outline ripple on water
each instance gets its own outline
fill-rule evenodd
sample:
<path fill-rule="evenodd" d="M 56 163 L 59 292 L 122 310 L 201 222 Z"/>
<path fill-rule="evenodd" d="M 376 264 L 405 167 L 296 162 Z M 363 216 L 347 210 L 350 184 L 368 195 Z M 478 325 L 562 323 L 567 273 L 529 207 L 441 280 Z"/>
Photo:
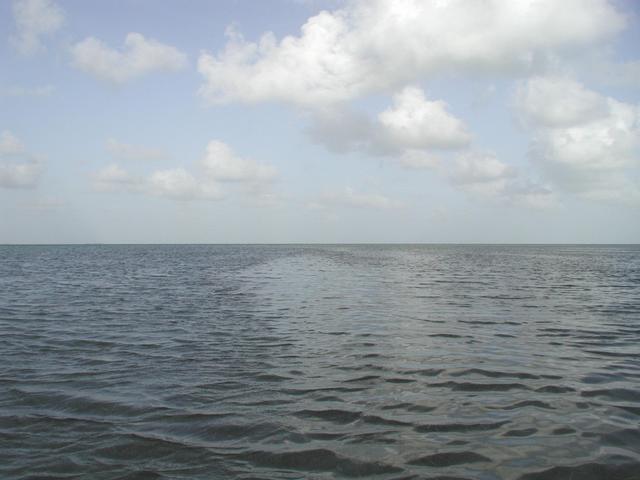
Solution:
<path fill-rule="evenodd" d="M 640 246 L 319 246 L 0 246 L 0 478 L 14 479 L 41 478 L 194 479 L 227 478 L 250 479 L 345 478 L 472 480 L 640 480 L 640 388 L 638 307 L 640 299 Z"/>

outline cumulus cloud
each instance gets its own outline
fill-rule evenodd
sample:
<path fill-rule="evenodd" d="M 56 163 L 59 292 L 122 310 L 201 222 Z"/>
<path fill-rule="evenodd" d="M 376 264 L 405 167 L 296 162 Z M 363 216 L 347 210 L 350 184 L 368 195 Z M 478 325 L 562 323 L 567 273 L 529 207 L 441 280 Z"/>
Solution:
<path fill-rule="evenodd" d="M 217 185 L 210 181 L 203 181 L 198 179 L 183 168 L 172 169 L 157 171 L 152 174 L 148 181 L 148 191 L 152 194 L 177 200 L 188 200 L 203 199 L 216 200 L 222 198 L 222 194 Z"/>
<path fill-rule="evenodd" d="M 460 155 L 456 158 L 449 172 L 449 179 L 453 185 L 473 196 L 497 199 L 507 204 L 535 208 L 547 208 L 556 204 L 556 196 L 550 188 L 523 177 L 513 166 L 499 160 L 493 152 L 469 152 Z"/>
<path fill-rule="evenodd" d="M 276 167 L 240 157 L 226 144 L 218 140 L 211 140 L 207 146 L 204 156 L 189 170 L 182 167 L 157 170 L 144 177 L 134 176 L 116 164 L 109 165 L 92 175 L 94 188 L 99 191 L 120 191 L 140 193 L 184 201 L 193 200 L 218 200 L 224 198 L 223 184 L 230 183 L 243 188 L 243 192 L 251 196 L 260 204 L 276 203 L 276 195 L 269 190 L 269 186 L 277 175 Z"/>
<path fill-rule="evenodd" d="M 481 153 L 476 152 L 460 155 L 455 161 L 454 167 L 450 174 L 450 178 L 452 183 L 469 192 L 483 195 L 498 195 L 503 193 L 506 189 L 509 181 L 516 176 L 516 172 L 514 168 L 501 161 L 492 153 Z"/>
<path fill-rule="evenodd" d="M 36 162 L 23 163 L 0 163 L 0 187 L 7 188 L 31 188 L 35 187 L 42 171 L 42 166 Z"/>
<path fill-rule="evenodd" d="M 386 136 L 386 141 L 392 145 L 403 148 L 421 149 L 438 148 L 458 148 L 466 146 L 470 143 L 471 137 L 462 121 L 450 114 L 447 110 L 447 104 L 442 101 L 428 101 L 422 90 L 416 87 L 406 87 L 393 97 L 394 106 L 378 114 L 378 120 Z"/>
<path fill-rule="evenodd" d="M 9 188 L 13 189 L 22 188 L 34 188 L 37 184 L 43 170 L 43 165 L 41 159 L 34 155 L 28 152 L 22 142 L 12 133 L 8 131 L 3 131 L 0 135 L 0 188 Z"/>
<path fill-rule="evenodd" d="M 167 157 L 166 153 L 160 149 L 131 144 L 120 142 L 112 138 L 107 141 L 107 150 L 115 157 L 127 160 L 134 160 L 149 161 L 162 159 Z"/>
<path fill-rule="evenodd" d="M 535 77 L 517 87 L 515 102 L 523 121 L 537 126 L 550 127 L 561 127 L 572 126 L 589 122 L 606 116 L 608 112 L 607 100 L 595 92 L 588 90 L 582 85 L 566 77 Z"/>
<path fill-rule="evenodd" d="M 385 156 L 408 168 L 431 168 L 437 164 L 437 159 L 431 152 L 441 150 L 454 150 L 467 147 L 471 141 L 471 136 L 465 124 L 449 112 L 447 104 L 439 100 L 432 101 L 427 99 L 423 90 L 414 86 L 407 86 L 393 96 L 392 105 L 373 118 L 361 113 L 336 106 L 315 111 L 310 114 L 311 122 L 308 133 L 315 142 L 325 145 L 330 151 L 341 153 L 352 151 L 359 151 L 370 155 Z"/>
<path fill-rule="evenodd" d="M 141 179 L 133 176 L 121 167 L 116 164 L 110 164 L 92 175 L 95 189 L 99 191 L 111 192 L 114 191 L 136 191 L 140 189 L 142 183 Z"/>
<path fill-rule="evenodd" d="M 124 47 L 122 51 L 111 48 L 98 39 L 89 37 L 71 47 L 72 63 L 75 67 L 88 73 L 102 80 L 117 84 L 121 84 L 155 71 L 177 71 L 187 66 L 187 56 L 176 48 L 145 37 L 138 33 L 130 33 L 125 37 Z"/>
<path fill-rule="evenodd" d="M 259 163 L 249 159 L 245 159 L 237 156 L 229 146 L 222 142 L 217 140 L 212 140 L 207 146 L 205 156 L 201 161 L 201 165 L 204 172 L 208 177 L 215 181 L 226 182 L 245 182 L 256 183 L 269 182 L 273 180 L 277 173 L 276 169 L 272 166 Z"/>
<path fill-rule="evenodd" d="M 373 209 L 394 209 L 404 207 L 403 203 L 389 198 L 389 197 L 376 193 L 364 193 L 358 192 L 350 187 L 343 188 L 345 189 L 333 191 L 323 193 L 316 201 L 308 204 L 308 208 L 322 210 L 331 207 L 339 206 L 344 207 L 368 208 Z"/>
<path fill-rule="evenodd" d="M 531 157 L 535 164 L 539 165 L 549 180 L 563 190 L 594 198 L 624 199 L 638 196 L 640 186 L 629 179 L 637 176 L 640 163 L 640 105 L 627 104 L 586 89 L 581 83 L 568 79 L 552 79 L 532 79 L 518 89 L 516 104 L 523 116 L 527 118 L 532 132 Z M 553 105 L 548 102 L 550 98 L 554 99 Z"/>
<path fill-rule="evenodd" d="M 198 61 L 198 70 L 205 79 L 199 93 L 210 103 L 234 101 L 255 102 L 277 100 L 308 106 L 315 106 L 346 101 L 371 92 L 392 88 L 437 74 L 455 71 L 497 72 L 532 71 L 548 57 L 566 55 L 605 39 L 625 27 L 625 18 L 608 0 L 540 0 L 533 2 L 526 0 L 454 0 L 443 2 L 416 0 L 351 0 L 344 8 L 321 12 L 307 20 L 298 36 L 287 36 L 279 40 L 269 31 L 256 42 L 247 41 L 234 27 L 227 30 L 228 44 L 218 54 L 202 53 Z"/>
<path fill-rule="evenodd" d="M 10 37 L 11 44 L 22 54 L 29 55 L 35 53 L 43 48 L 41 40 L 41 37 L 53 34 L 62 27 L 64 20 L 64 13 L 57 4 L 50 0 L 15 0 L 13 4 L 13 11 L 16 27 L 16 33 Z"/>

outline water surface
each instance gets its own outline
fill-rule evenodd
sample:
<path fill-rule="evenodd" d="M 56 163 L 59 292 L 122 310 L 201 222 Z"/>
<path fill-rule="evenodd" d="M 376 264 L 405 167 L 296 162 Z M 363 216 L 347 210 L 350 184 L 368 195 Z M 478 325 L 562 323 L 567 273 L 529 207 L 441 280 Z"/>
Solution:
<path fill-rule="evenodd" d="M 0 246 L 0 478 L 332 479 L 337 478 L 582 479 L 639 479 L 640 471 L 640 246 Z"/>

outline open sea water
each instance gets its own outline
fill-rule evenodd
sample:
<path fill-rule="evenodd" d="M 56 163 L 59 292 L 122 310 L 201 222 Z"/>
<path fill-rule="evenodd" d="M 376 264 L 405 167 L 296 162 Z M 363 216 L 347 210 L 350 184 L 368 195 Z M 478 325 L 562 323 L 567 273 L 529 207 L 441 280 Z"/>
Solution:
<path fill-rule="evenodd" d="M 454 246 L 450 245 L 256 246 L 86 246 L 0 246 L 0 478 L 175 479 L 325 479 L 359 477 L 387 479 L 498 479 L 547 480 L 640 479 L 640 246 Z"/>

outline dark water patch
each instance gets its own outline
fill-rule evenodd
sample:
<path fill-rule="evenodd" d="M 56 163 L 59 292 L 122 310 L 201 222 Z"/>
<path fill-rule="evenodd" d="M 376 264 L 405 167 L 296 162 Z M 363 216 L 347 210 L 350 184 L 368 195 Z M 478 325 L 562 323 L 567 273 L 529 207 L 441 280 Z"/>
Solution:
<path fill-rule="evenodd" d="M 496 430 L 510 422 L 506 421 L 501 422 L 485 423 L 452 423 L 417 425 L 414 430 L 421 433 L 434 432 L 478 432 Z"/>
<path fill-rule="evenodd" d="M 413 383 L 417 381 L 416 379 L 408 378 L 393 377 L 391 378 L 387 378 L 386 377 L 385 382 L 390 383 L 402 384 Z"/>
<path fill-rule="evenodd" d="M 620 409 L 637 416 L 640 416 L 640 406 L 619 405 L 617 404 L 615 405 L 611 405 L 613 406 Z"/>
<path fill-rule="evenodd" d="M 303 410 L 295 412 L 294 415 L 301 418 L 305 418 L 318 419 L 339 424 L 348 424 L 359 420 L 362 416 L 361 412 L 333 409 L 327 409 L 325 410 Z"/>
<path fill-rule="evenodd" d="M 393 445 L 397 443 L 397 440 L 389 435 L 395 432 L 373 432 L 369 433 L 365 433 L 353 435 L 350 435 L 346 442 L 350 444 L 359 445 L 369 445 L 373 446 L 378 445 Z"/>
<path fill-rule="evenodd" d="M 396 403 L 388 405 L 384 405 L 380 407 L 380 410 L 401 410 L 410 408 L 413 404 L 404 402 L 406 403 Z"/>
<path fill-rule="evenodd" d="M 621 465 L 611 465 L 596 463 L 585 463 L 585 464 L 574 466 L 560 466 L 537 472 L 523 474 L 518 480 L 568 480 L 572 479 L 587 480 L 638 480 L 640 477 L 640 463 L 632 463 Z"/>
<path fill-rule="evenodd" d="M 343 381 L 346 383 L 363 382 L 367 382 L 379 380 L 381 377 L 378 375 L 366 375 L 364 376 L 359 377 L 351 379 L 350 379 Z"/>
<path fill-rule="evenodd" d="M 436 369 L 428 368 L 430 369 L 425 369 L 409 370 L 402 372 L 408 375 L 417 375 L 425 377 L 435 377 L 440 375 L 444 370 L 445 369 Z"/>
<path fill-rule="evenodd" d="M 622 429 L 600 435 L 603 444 L 608 445 L 629 447 L 633 448 L 640 443 L 640 428 L 629 428 L 625 429 Z"/>
<path fill-rule="evenodd" d="M 433 406 L 413 404 L 406 407 L 406 410 L 410 412 L 421 413 L 427 413 L 432 411 L 436 409 L 436 408 L 437 407 Z"/>
<path fill-rule="evenodd" d="M 452 376 L 457 377 L 469 375 L 477 375 L 485 377 L 494 378 L 506 378 L 529 379 L 538 379 L 542 377 L 530 373 L 522 372 L 517 372 L 495 371 L 486 370 L 477 368 L 472 368 L 454 372 L 450 372 L 449 375 Z"/>
<path fill-rule="evenodd" d="M 283 389 L 282 391 L 284 394 L 296 396 L 304 396 L 312 394 L 316 394 L 329 392 L 348 393 L 360 392 L 368 389 L 363 387 L 364 388 L 355 387 L 351 388 L 343 387 L 323 387 L 319 388 L 313 388 L 301 389 L 291 388 Z"/>
<path fill-rule="evenodd" d="M 588 398 L 604 397 L 613 400 L 619 400 L 633 402 L 640 402 L 640 391 L 624 388 L 611 388 L 607 389 L 587 390 L 581 392 L 581 396 Z"/>
<path fill-rule="evenodd" d="M 288 381 L 292 380 L 291 377 L 287 377 L 279 375 L 273 374 L 262 374 L 258 375 L 255 375 L 253 378 L 258 381 L 271 382 L 281 382 Z"/>
<path fill-rule="evenodd" d="M 128 473 L 123 476 L 117 477 L 117 480 L 156 480 L 166 478 L 168 478 L 159 473 L 151 470 L 140 470 L 140 471 Z"/>
<path fill-rule="evenodd" d="M 535 391 L 539 393 L 545 393 L 558 394 L 571 393 L 577 391 L 572 387 L 556 385 L 548 385 L 536 389 Z"/>
<path fill-rule="evenodd" d="M 324 449 L 311 449 L 281 453 L 264 451 L 256 451 L 238 455 L 235 458 L 263 467 L 275 468 L 283 470 L 294 470 L 306 472 L 333 472 L 350 477 L 361 477 L 402 472 L 401 468 L 379 462 L 369 461 L 363 461 L 342 456 L 330 450 Z"/>
<path fill-rule="evenodd" d="M 503 434 L 506 437 L 527 437 L 535 434 L 538 430 L 535 428 L 527 428 L 525 429 L 517 429 L 509 430 Z"/>
<path fill-rule="evenodd" d="M 397 426 L 412 426 L 412 423 L 403 421 L 385 418 L 375 415 L 366 415 L 361 418 L 365 422 L 374 425 Z"/>
<path fill-rule="evenodd" d="M 618 381 L 619 377 L 620 376 L 607 374 L 598 373 L 595 373 L 584 376 L 580 381 L 585 384 L 604 384 L 613 382 Z"/>
<path fill-rule="evenodd" d="M 513 390 L 529 390 L 529 387 L 523 384 L 517 383 L 485 383 L 465 382 L 447 381 L 449 382 L 434 383 L 428 384 L 432 387 L 445 387 L 454 391 L 475 392 L 503 392 Z"/>
<path fill-rule="evenodd" d="M 445 452 L 428 455 L 411 460 L 407 463 L 410 465 L 414 465 L 434 467 L 446 467 L 450 466 L 483 462 L 492 462 L 489 458 L 474 452 L 468 451 L 464 451 L 462 452 Z"/>
<path fill-rule="evenodd" d="M 500 408 L 504 410 L 512 410 L 529 407 L 533 407 L 548 410 L 553 410 L 554 408 L 549 403 L 539 400 L 525 400 L 503 407 L 494 407 L 496 408 Z"/>
<path fill-rule="evenodd" d="M 452 446 L 460 446 L 467 445 L 471 442 L 464 440 L 454 440 L 447 442 L 447 445 Z"/>

